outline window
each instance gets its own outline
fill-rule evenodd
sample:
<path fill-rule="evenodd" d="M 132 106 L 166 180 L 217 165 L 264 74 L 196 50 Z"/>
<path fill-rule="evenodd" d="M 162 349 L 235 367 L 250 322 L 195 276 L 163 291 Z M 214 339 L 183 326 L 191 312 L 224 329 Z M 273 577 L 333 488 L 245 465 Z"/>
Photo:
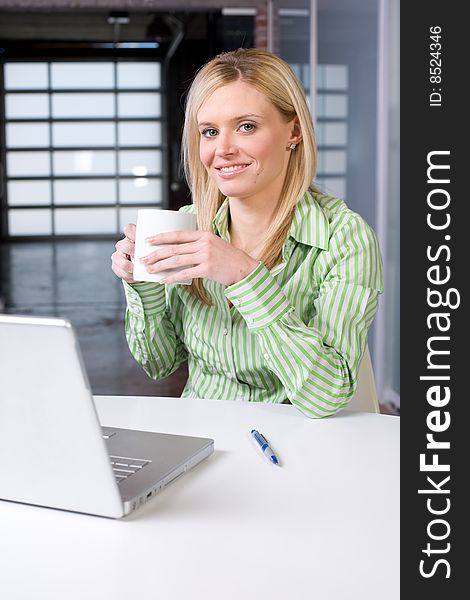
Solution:
<path fill-rule="evenodd" d="M 165 203 L 163 185 L 163 130 L 161 76 L 161 63 L 156 61 L 104 61 L 83 61 L 5 62 L 4 67 L 5 128 L 6 152 L 6 191 L 9 236 L 60 236 L 98 234 L 116 234 L 129 220 L 134 220 L 137 208 L 150 205 L 162 207 Z"/>

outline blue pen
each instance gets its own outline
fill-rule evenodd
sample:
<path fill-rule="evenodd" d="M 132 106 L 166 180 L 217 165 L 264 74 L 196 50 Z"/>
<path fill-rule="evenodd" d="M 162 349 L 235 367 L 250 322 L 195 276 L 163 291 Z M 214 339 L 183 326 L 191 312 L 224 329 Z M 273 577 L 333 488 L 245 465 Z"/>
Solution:
<path fill-rule="evenodd" d="M 263 435 L 256 430 L 251 430 L 251 434 L 259 446 L 264 455 L 275 465 L 279 464 L 279 460 L 273 451 L 270 447 L 267 441 Z"/>

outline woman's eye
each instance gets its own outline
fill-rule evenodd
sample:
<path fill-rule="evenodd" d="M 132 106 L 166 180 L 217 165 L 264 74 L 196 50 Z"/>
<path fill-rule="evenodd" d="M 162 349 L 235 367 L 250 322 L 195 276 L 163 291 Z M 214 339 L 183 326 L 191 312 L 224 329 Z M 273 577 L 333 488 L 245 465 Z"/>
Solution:
<path fill-rule="evenodd" d="M 217 130 L 213 128 L 209 128 L 205 129 L 201 132 L 204 137 L 215 137 L 217 134 Z"/>
<path fill-rule="evenodd" d="M 240 131 L 248 133 L 253 131 L 257 128 L 256 127 L 253 123 L 245 123 L 240 126 Z"/>

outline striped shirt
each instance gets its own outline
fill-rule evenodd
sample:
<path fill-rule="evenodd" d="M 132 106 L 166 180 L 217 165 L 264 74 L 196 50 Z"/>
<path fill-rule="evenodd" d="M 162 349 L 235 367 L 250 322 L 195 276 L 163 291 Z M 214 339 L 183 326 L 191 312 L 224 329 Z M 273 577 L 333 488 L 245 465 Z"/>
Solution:
<path fill-rule="evenodd" d="M 189 375 L 182 397 L 223 399 L 277 403 L 289 401 L 309 417 L 324 417 L 335 413 L 347 405 L 355 390 L 359 365 L 367 342 L 367 333 L 377 309 L 378 297 L 382 290 L 381 259 L 376 237 L 365 221 L 341 200 L 318 193 L 306 193 L 297 205 L 290 231 L 282 250 L 282 261 L 269 271 L 261 262 L 245 279 L 229 286 L 206 279 L 204 284 L 213 302 L 212 306 L 205 305 L 192 295 L 184 285 L 145 282 L 131 285 L 124 282 L 127 303 L 126 318 L 126 336 L 132 354 L 150 377 L 158 379 L 168 376 L 187 359 Z M 214 233 L 229 242 L 228 222 L 229 204 L 226 198 L 213 221 Z M 195 212 L 192 204 L 181 209 L 186 212 Z"/>

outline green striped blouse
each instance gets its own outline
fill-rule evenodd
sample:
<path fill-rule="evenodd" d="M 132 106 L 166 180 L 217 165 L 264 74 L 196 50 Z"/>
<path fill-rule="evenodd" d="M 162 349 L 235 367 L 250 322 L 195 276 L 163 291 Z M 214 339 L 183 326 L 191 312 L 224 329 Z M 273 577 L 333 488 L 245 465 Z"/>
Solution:
<path fill-rule="evenodd" d="M 155 283 L 124 284 L 127 302 L 126 319 L 126 336 L 132 354 L 150 377 L 160 380 L 174 372 L 183 361 L 188 360 L 189 376 L 182 397 L 225 399 L 277 403 L 289 401 L 309 417 L 324 417 L 335 413 L 346 406 L 355 390 L 359 364 L 367 341 L 367 331 L 377 310 L 378 296 L 382 292 L 380 251 L 373 231 L 359 215 L 349 210 L 342 200 L 317 193 L 307 193 L 298 203 L 288 238 L 283 247 L 282 262 L 269 271 L 262 263 L 244 279 L 230 286 L 207 280 L 205 286 L 213 301 L 213 306 L 206 306 L 188 292 L 187 286 L 175 284 L 164 285 Z M 229 242 L 228 223 L 229 203 L 226 198 L 213 221 L 214 233 Z M 180 210 L 194 212 L 192 205 Z"/>

